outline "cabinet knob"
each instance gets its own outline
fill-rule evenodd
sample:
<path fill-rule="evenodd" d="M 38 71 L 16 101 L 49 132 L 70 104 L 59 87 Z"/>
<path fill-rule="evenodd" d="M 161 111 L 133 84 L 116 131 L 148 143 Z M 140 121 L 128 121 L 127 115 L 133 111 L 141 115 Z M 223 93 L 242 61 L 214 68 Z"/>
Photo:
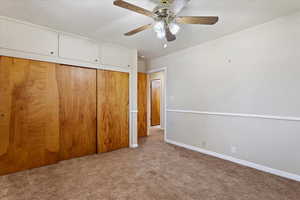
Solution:
<path fill-rule="evenodd" d="M 98 59 L 95 59 L 95 62 L 98 62 Z"/>
<path fill-rule="evenodd" d="M 3 117 L 6 115 L 2 113 L 1 112 L 0 116 Z"/>
<path fill-rule="evenodd" d="M 50 54 L 53 55 L 54 53 L 54 51 L 51 51 Z"/>

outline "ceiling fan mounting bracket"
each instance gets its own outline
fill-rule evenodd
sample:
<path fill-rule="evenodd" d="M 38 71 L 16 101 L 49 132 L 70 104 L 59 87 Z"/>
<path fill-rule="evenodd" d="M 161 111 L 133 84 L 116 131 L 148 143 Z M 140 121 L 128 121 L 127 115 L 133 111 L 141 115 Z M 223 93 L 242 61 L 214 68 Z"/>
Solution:
<path fill-rule="evenodd" d="M 161 4 L 170 4 L 169 0 L 160 0 Z"/>

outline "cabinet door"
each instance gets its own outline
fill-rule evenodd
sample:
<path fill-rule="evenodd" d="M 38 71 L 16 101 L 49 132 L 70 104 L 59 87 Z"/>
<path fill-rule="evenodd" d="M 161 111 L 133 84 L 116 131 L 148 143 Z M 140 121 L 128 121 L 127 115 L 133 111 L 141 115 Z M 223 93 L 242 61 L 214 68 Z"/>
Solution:
<path fill-rule="evenodd" d="M 0 175 L 41 166 L 56 163 L 59 158 L 59 107 L 57 86 L 56 81 L 55 64 L 28 60 L 5 57 L 0 57 L 0 149 Z"/>
<path fill-rule="evenodd" d="M 129 74 L 127 73 L 110 71 L 102 70 L 98 70 L 97 77 L 97 84 L 98 90 L 97 97 L 98 109 L 97 113 L 98 129 L 98 152 L 107 152 L 129 146 Z"/>
<path fill-rule="evenodd" d="M 64 160 L 72 158 L 96 153 L 96 126 L 97 128 L 96 115 L 97 110 L 96 107 L 96 79 L 97 71 L 92 69 L 83 68 L 60 65 L 57 65 L 57 76 L 59 93 L 60 111 L 60 130 L 61 138 L 60 159 Z"/>
<path fill-rule="evenodd" d="M 138 73 L 138 136 L 141 137 L 147 136 L 147 74 L 143 73 Z"/>
<path fill-rule="evenodd" d="M 98 63 L 99 61 L 98 45 L 86 39 L 79 38 L 67 35 L 62 34 L 60 35 L 59 44 L 59 56 L 63 58 L 71 59 L 76 60 L 93 63 Z"/>
<path fill-rule="evenodd" d="M 32 26 L 14 22 L 2 19 L 0 19 L 0 46 L 3 48 L 39 54 L 41 55 L 56 56 L 58 51 L 58 33 L 39 28 Z"/>
<path fill-rule="evenodd" d="M 127 68 L 131 67 L 132 59 L 131 54 L 132 56 L 131 50 L 130 50 L 126 48 L 113 45 L 103 45 L 101 48 L 101 63 L 104 65 L 119 67 L 123 68 Z"/>

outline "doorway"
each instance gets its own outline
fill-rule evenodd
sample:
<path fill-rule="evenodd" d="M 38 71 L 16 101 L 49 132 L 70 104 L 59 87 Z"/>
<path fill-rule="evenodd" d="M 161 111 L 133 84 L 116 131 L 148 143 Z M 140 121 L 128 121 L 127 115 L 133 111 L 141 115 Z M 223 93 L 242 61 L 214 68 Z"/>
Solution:
<path fill-rule="evenodd" d="M 161 124 L 161 80 L 159 79 L 153 79 L 155 80 L 151 80 L 151 126 L 160 126 Z"/>

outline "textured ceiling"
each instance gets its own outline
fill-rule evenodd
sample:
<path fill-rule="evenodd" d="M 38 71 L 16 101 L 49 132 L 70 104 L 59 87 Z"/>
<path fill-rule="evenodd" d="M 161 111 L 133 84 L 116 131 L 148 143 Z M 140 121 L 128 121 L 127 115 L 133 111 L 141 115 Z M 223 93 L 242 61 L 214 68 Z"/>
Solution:
<path fill-rule="evenodd" d="M 113 6 L 113 0 L 0 0 L 0 15 L 14 18 L 49 27 L 67 32 L 75 33 L 90 37 L 102 42 L 107 42 L 114 43 L 138 49 L 141 55 L 151 58 L 161 56 L 181 49 L 199 44 L 209 40 L 215 39 L 233 32 L 239 31 L 252 26 L 258 25 L 283 15 L 286 15 L 300 10 L 300 0 L 191 0 L 187 7 L 182 11 L 181 15 L 216 15 L 220 17 L 219 23 L 213 26 L 193 25 L 183 25 L 176 41 L 168 45 L 168 48 L 163 49 L 162 41 L 157 39 L 153 31 L 148 30 L 131 37 L 124 37 L 123 33 L 142 25 L 152 22 L 150 18 Z M 128 2 L 136 4 L 150 10 L 155 7 L 154 0 L 127 0 Z"/>

